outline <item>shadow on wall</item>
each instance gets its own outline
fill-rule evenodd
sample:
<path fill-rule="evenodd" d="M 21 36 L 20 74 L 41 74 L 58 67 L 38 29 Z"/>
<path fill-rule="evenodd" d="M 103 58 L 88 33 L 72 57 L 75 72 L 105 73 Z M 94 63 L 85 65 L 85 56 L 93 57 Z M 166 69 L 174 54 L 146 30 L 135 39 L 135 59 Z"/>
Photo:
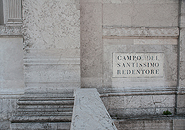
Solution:
<path fill-rule="evenodd" d="M 0 25 L 4 24 L 4 20 L 3 11 L 3 0 L 0 0 Z"/>

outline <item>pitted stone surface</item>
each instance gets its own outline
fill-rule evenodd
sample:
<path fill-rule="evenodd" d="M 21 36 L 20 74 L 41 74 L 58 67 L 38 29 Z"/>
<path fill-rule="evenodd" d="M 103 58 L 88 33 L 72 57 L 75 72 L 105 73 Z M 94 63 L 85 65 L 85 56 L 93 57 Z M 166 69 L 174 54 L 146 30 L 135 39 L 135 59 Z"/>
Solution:
<path fill-rule="evenodd" d="M 64 1 L 64 0 L 61 1 L 57 0 L 34 0 L 32 1 L 28 0 L 24 0 L 22 4 L 23 4 L 23 35 L 25 40 L 24 44 L 32 47 L 32 48 L 36 49 L 61 48 L 79 48 L 80 46 L 80 39 L 79 35 L 80 35 L 79 29 L 80 23 L 79 19 L 80 11 L 77 9 L 75 0 Z"/>
<path fill-rule="evenodd" d="M 23 29 L 22 29 L 24 40 L 24 47 L 25 53 L 24 57 L 25 73 L 25 83 L 28 89 L 36 86 L 43 89 L 52 88 L 75 88 L 80 87 L 80 17 L 79 2 L 75 0 L 22 0 L 23 12 Z"/>

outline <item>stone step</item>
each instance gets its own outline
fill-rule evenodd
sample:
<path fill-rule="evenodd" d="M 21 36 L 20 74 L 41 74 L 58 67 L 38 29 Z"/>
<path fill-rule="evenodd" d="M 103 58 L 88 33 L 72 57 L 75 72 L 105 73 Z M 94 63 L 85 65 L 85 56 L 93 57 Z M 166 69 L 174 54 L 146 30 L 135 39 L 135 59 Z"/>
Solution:
<path fill-rule="evenodd" d="M 69 97 L 74 98 L 74 95 L 72 94 L 66 94 L 68 93 L 62 94 L 53 93 L 49 94 L 44 93 L 42 94 L 33 94 L 35 95 L 31 94 L 27 94 L 22 97 L 23 98 L 35 98 L 33 97 L 39 98 L 40 96 L 40 98 L 44 97 L 48 98 L 46 97 L 51 98 L 69 98 L 67 97 L 71 98 Z"/>
<path fill-rule="evenodd" d="M 32 95 L 33 94 L 29 94 L 25 95 L 21 98 L 74 98 L 74 96 L 73 95 L 63 94 L 40 94 L 36 95 L 38 94 Z"/>
<path fill-rule="evenodd" d="M 28 94 L 40 94 L 45 93 L 46 94 L 55 93 L 59 94 L 72 93 L 73 95 L 74 89 L 62 89 L 64 88 L 60 89 L 52 89 L 54 88 L 50 89 L 42 89 L 44 88 L 38 89 L 35 88 L 33 89 L 33 88 L 28 91 L 28 89 L 26 89 L 25 94 L 25 95 Z"/>
<path fill-rule="evenodd" d="M 65 108 L 51 109 L 46 109 L 48 108 L 44 109 L 39 109 L 35 108 L 35 109 L 30 108 L 30 109 L 19 108 L 18 110 L 17 108 L 17 112 L 42 112 L 40 111 L 45 112 L 69 112 L 73 111 L 73 108 Z"/>
<path fill-rule="evenodd" d="M 74 100 L 74 98 L 72 97 L 23 97 L 18 100 L 20 101 L 54 101 L 67 100 Z"/>
<path fill-rule="evenodd" d="M 67 92 L 60 93 L 46 92 L 47 93 L 40 92 L 42 93 L 36 92 L 38 93 L 24 93 L 26 94 L 22 97 L 29 97 L 27 98 L 38 97 L 48 97 L 49 98 L 56 97 L 60 98 L 61 97 L 74 97 L 73 92 L 69 92 L 71 93 Z"/>
<path fill-rule="evenodd" d="M 19 104 L 18 109 L 53 109 L 66 108 L 73 108 L 73 105 L 48 105 L 42 104 L 44 105 L 20 105 Z"/>
<path fill-rule="evenodd" d="M 42 122 L 36 123 L 30 122 L 32 123 L 11 123 L 11 130 L 69 130 L 70 128 L 71 123 L 69 122 L 48 122 L 46 123 Z"/>
<path fill-rule="evenodd" d="M 17 116 L 26 116 L 24 115 L 29 116 L 72 116 L 72 112 L 18 112 L 14 115 Z"/>
<path fill-rule="evenodd" d="M 67 91 L 65 92 L 54 92 L 50 93 L 46 92 L 29 92 L 25 93 L 23 97 L 20 98 L 17 102 L 17 107 L 18 105 L 17 111 L 11 120 L 11 130 L 47 130 L 45 129 L 52 130 L 69 130 L 72 118 L 73 109 L 74 101 L 73 92 L 69 92 Z"/>
<path fill-rule="evenodd" d="M 12 123 L 21 123 L 36 122 L 71 122 L 71 118 L 73 117 L 69 116 L 61 116 L 57 115 L 59 116 L 13 116 L 11 120 Z"/>
<path fill-rule="evenodd" d="M 73 105 L 74 104 L 74 100 L 63 100 L 59 101 L 18 101 L 17 104 L 20 105 L 45 105 L 43 104 L 48 105 Z"/>

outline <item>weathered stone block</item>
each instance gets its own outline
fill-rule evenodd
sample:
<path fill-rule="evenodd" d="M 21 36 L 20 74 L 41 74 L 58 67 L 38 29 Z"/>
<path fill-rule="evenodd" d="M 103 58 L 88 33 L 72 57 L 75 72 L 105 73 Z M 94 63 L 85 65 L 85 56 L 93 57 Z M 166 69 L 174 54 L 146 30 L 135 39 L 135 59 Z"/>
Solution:
<path fill-rule="evenodd" d="M 185 129 L 185 119 L 177 119 L 173 120 L 173 130 L 181 130 Z"/>

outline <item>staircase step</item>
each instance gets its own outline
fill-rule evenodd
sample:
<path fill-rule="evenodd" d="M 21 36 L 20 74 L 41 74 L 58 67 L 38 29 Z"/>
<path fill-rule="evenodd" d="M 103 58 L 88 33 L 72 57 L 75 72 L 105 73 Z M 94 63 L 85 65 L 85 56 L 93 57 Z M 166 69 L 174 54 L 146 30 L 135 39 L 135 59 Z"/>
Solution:
<path fill-rule="evenodd" d="M 72 116 L 72 112 L 18 112 L 14 115 L 17 116 L 26 116 L 24 115 L 29 116 Z"/>
<path fill-rule="evenodd" d="M 70 128 L 70 124 L 72 123 L 68 122 L 59 122 L 61 123 L 57 122 L 52 122 L 48 123 L 50 122 L 45 123 L 41 122 L 39 123 L 35 123 L 31 122 L 33 123 L 12 123 L 10 127 L 11 127 L 11 130 L 69 130 Z"/>
<path fill-rule="evenodd" d="M 20 105 L 19 104 L 18 109 L 55 109 L 68 108 L 73 108 L 73 105 Z"/>
<path fill-rule="evenodd" d="M 41 92 L 42 93 L 37 92 L 35 93 L 25 93 L 24 97 L 46 97 L 50 98 L 55 97 L 74 97 L 73 93 L 71 91 L 70 93 L 68 92 L 64 93 L 66 92 L 60 93 L 54 93 L 50 92 L 52 93 L 48 92 L 45 93 Z"/>
<path fill-rule="evenodd" d="M 70 116 L 14 116 L 13 118 L 12 116 L 11 122 L 14 123 L 21 123 L 36 122 L 71 122 L 71 118 L 73 117 Z"/>
<path fill-rule="evenodd" d="M 61 98 L 57 97 L 23 97 L 18 100 L 20 101 L 54 101 L 67 100 L 74 100 L 74 98 L 72 97 L 59 97 Z"/>
<path fill-rule="evenodd" d="M 38 94 L 32 95 L 33 94 L 29 94 L 25 95 L 21 98 L 74 98 L 74 96 L 70 94 L 71 95 L 67 94 L 52 94 L 46 95 L 48 94 L 40 94 L 36 95 Z"/>
<path fill-rule="evenodd" d="M 42 88 L 43 89 L 38 90 L 40 89 L 33 89 L 35 90 L 32 89 L 31 91 L 27 91 L 26 89 L 25 95 L 30 94 L 54 94 L 52 93 L 57 94 L 69 94 L 67 93 L 72 94 L 73 94 L 74 90 L 75 89 L 59 89 L 53 90 L 55 89 L 50 89 L 46 90 Z"/>
<path fill-rule="evenodd" d="M 18 101 L 17 104 L 20 105 L 45 105 L 43 104 L 48 105 L 73 105 L 74 104 L 74 100 L 64 100 L 60 101 Z"/>
<path fill-rule="evenodd" d="M 66 108 L 52 109 L 26 109 L 22 108 L 24 109 L 17 109 L 17 112 L 69 112 L 73 111 L 73 108 Z"/>
<path fill-rule="evenodd" d="M 62 130 L 69 130 L 72 118 L 73 109 L 74 101 L 73 92 L 69 91 L 57 92 L 58 91 L 54 92 L 26 92 L 23 97 L 22 97 L 18 100 L 17 105 L 18 106 L 17 111 L 11 120 L 11 130 Z"/>

